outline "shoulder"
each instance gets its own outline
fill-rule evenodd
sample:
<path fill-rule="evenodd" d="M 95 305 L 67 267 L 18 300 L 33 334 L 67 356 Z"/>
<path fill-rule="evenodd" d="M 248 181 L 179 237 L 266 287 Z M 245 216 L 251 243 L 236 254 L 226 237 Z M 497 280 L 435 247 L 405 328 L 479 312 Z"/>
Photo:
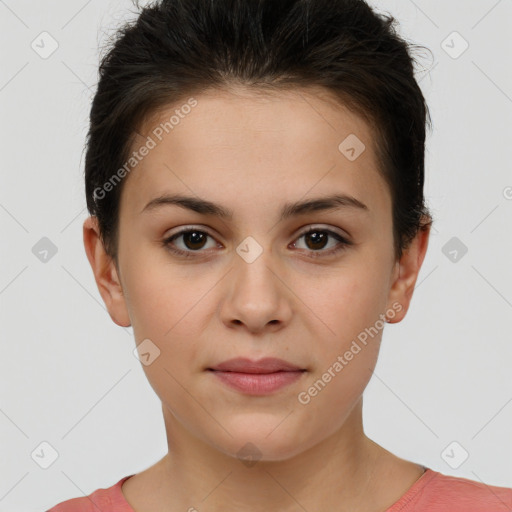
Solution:
<path fill-rule="evenodd" d="M 69 499 L 54 506 L 45 512 L 98 512 L 99 509 L 102 512 L 133 512 L 133 510 L 126 501 L 121 490 L 122 483 L 133 475 L 130 475 L 123 478 L 110 487 L 98 489 L 86 496 Z"/>
<path fill-rule="evenodd" d="M 419 511 L 423 510 L 431 512 L 508 512 L 512 510 L 512 488 L 489 485 L 482 482 L 460 477 L 450 476 L 428 469 L 423 476 L 411 490 L 415 491 L 409 497 L 409 503 L 402 508 L 396 509 L 405 512 L 409 510 Z M 411 506 L 410 510 L 407 505 Z"/>

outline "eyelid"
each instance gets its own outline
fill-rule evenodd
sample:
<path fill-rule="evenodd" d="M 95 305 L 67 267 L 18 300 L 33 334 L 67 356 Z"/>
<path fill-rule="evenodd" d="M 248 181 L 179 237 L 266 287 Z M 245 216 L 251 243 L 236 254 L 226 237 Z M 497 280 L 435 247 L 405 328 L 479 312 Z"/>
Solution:
<path fill-rule="evenodd" d="M 348 242 L 351 236 L 345 231 L 335 227 L 329 225 L 313 224 L 306 224 L 307 228 L 299 228 L 299 230 L 295 237 L 299 237 L 312 231 L 316 230 L 321 231 L 325 231 L 333 233 L 339 236 Z"/>
<path fill-rule="evenodd" d="M 171 230 L 169 234 L 165 234 L 163 237 L 167 239 L 176 235 L 182 234 L 189 231 L 195 231 L 193 230 L 204 232 L 213 237 L 214 236 L 211 232 L 210 228 L 208 228 L 202 225 L 198 225 L 192 224 L 188 225 L 188 224 L 183 226 L 177 227 L 175 233 Z"/>
<path fill-rule="evenodd" d="M 350 235 L 346 231 L 342 230 L 339 233 L 339 228 L 317 224 L 304 224 L 306 225 L 299 227 L 294 236 L 294 239 L 315 230 L 329 231 L 336 234 L 348 242 L 350 241 Z M 195 230 L 203 232 L 216 239 L 216 235 L 212 234 L 209 228 L 204 226 L 191 224 L 181 227 L 175 232 L 164 235 L 163 239 L 168 239 L 181 234 Z"/>

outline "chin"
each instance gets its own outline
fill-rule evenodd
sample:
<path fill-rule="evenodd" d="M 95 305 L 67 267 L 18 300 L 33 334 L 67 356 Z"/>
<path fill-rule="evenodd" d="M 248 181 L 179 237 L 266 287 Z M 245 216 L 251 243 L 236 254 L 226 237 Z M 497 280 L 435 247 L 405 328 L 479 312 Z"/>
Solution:
<path fill-rule="evenodd" d="M 262 422 L 258 425 L 257 420 L 253 417 L 247 419 L 245 427 L 236 426 L 231 423 L 225 427 L 231 433 L 232 437 L 227 434 L 220 440 L 214 442 L 215 447 L 220 451 L 231 457 L 236 458 L 248 467 L 252 467 L 257 462 L 283 461 L 292 458 L 316 443 L 311 439 L 307 446 L 302 443 L 304 433 L 295 435 L 289 424 L 285 426 L 282 417 L 276 421 L 275 417 L 270 428 L 268 421 Z"/>

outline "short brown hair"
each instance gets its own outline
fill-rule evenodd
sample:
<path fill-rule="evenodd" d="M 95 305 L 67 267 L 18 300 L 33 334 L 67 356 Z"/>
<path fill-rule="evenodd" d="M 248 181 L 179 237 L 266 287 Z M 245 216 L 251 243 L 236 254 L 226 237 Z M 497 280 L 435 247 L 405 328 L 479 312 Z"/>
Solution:
<path fill-rule="evenodd" d="M 380 171 L 389 186 L 393 203 L 393 222 L 395 253 L 398 258 L 419 230 L 433 222 L 424 200 L 424 156 L 426 123 L 431 124 L 428 108 L 416 79 L 410 50 L 416 45 L 409 44 L 396 33 L 395 20 L 391 15 L 377 14 L 364 0 L 161 0 L 143 8 L 135 21 L 121 26 L 100 64 L 98 85 L 91 108 L 85 163 L 85 188 L 88 211 L 98 218 L 102 240 L 107 252 L 117 261 L 119 206 L 123 182 L 101 197 L 96 193 L 127 160 L 134 134 L 147 118 L 160 109 L 212 88 L 226 88 L 233 84 L 242 84 L 258 90 L 278 90 L 320 85 L 335 95 L 342 103 L 368 120 L 375 132 Z"/>

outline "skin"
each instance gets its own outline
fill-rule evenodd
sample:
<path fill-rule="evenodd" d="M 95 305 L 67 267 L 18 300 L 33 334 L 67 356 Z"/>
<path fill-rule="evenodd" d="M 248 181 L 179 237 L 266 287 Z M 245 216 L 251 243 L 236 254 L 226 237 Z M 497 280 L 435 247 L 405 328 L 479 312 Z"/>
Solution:
<path fill-rule="evenodd" d="M 362 422 L 362 395 L 376 365 L 383 329 L 369 339 L 367 345 L 306 404 L 298 402 L 298 394 L 309 389 L 349 348 L 358 335 L 392 310 L 391 324 L 405 318 L 428 244 L 429 230 L 420 231 L 398 262 L 393 251 L 392 207 L 389 189 L 378 171 L 371 126 L 320 89 L 310 88 L 263 95 L 240 89 L 206 92 L 196 97 L 198 103 L 127 176 L 121 198 L 117 265 L 104 251 L 95 217 L 89 217 L 83 225 L 84 245 L 99 290 L 113 321 L 120 326 L 132 326 L 137 344 L 149 338 L 161 354 L 143 370 L 162 403 L 169 451 L 158 463 L 124 482 L 122 492 L 136 512 L 198 509 L 203 512 L 336 510 L 340 511 L 381 512 L 398 500 L 423 474 L 423 467 L 392 455 L 365 435 Z M 265 396 L 252 396 L 230 389 L 205 369 L 235 356 L 279 357 L 306 369 L 299 381 Z M 311 212 L 279 222 L 282 204 L 336 193 L 351 195 L 368 206 L 368 211 L 346 207 L 335 210 Z M 219 219 L 170 204 L 141 213 L 146 203 L 165 192 L 185 194 L 214 202 L 233 211 L 233 219 Z M 161 244 L 163 240 L 186 226 L 199 229 L 210 235 L 198 242 L 182 236 L 174 240 L 175 247 L 192 253 L 190 258 L 176 256 Z M 325 254 L 340 243 L 332 235 L 322 244 L 301 234 L 313 225 L 323 234 L 327 228 L 354 242 L 332 256 Z M 349 134 L 355 134 L 367 148 L 354 162 L 347 159 L 337 147 Z M 144 125 L 132 147 L 138 149 L 159 122 L 168 119 L 179 105 L 173 105 Z M 248 235 L 257 241 L 263 253 L 249 264 L 235 250 Z M 236 454 L 249 442 L 258 448 L 260 458 L 250 467 Z"/>

